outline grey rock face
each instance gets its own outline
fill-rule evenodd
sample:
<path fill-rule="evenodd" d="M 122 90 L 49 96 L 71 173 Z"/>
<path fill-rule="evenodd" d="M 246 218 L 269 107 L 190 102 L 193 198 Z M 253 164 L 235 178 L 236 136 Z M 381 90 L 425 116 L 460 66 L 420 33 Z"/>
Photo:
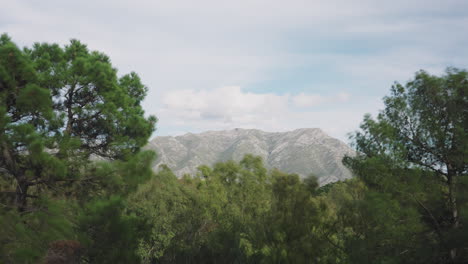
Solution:
<path fill-rule="evenodd" d="M 217 162 L 231 160 L 240 161 L 246 153 L 262 157 L 266 167 L 270 169 L 275 168 L 288 173 L 296 173 L 304 177 L 312 173 L 318 177 L 320 185 L 324 185 L 328 183 L 346 179 L 351 177 L 351 172 L 340 162 L 345 155 L 354 156 L 355 152 L 342 142 L 325 134 L 320 128 L 305 128 L 287 132 L 275 132 L 271 133 L 253 129 L 235 129 L 227 131 L 210 131 L 198 134 L 187 134 L 175 137 L 157 137 L 148 144 L 146 148 L 154 150 L 159 154 L 154 169 L 155 171 L 160 164 L 165 164 L 171 168 L 177 176 L 181 176 L 186 173 L 194 174 L 198 166 L 203 164 L 211 166 Z"/>

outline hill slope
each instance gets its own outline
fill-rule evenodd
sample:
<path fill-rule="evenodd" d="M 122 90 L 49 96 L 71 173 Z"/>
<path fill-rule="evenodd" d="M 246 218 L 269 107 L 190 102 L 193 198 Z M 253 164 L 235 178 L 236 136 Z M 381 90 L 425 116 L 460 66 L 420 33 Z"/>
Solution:
<path fill-rule="evenodd" d="M 220 161 L 232 160 L 239 161 L 244 155 L 249 153 L 262 157 L 267 168 L 276 168 L 282 171 L 306 176 L 312 173 L 319 177 L 320 185 L 352 177 L 350 171 L 342 165 L 341 160 L 346 155 L 354 155 L 354 151 L 342 142 L 325 134 L 320 128 L 305 128 L 287 132 L 268 132 L 252 129 L 235 129 L 227 131 L 210 131 L 197 134 L 190 133 L 180 136 L 172 137 L 168 136 L 156 138 L 149 143 L 147 148 L 155 150 L 158 154 L 158 158 L 154 167 L 155 171 L 160 164 L 167 164 L 179 177 L 186 173 L 194 174 L 198 166 L 203 164 L 210 165 Z"/>

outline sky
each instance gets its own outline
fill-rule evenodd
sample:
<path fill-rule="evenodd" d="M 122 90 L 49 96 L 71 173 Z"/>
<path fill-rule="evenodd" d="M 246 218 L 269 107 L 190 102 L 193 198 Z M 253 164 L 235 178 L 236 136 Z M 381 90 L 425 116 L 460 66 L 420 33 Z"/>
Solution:
<path fill-rule="evenodd" d="M 157 130 L 153 136 L 176 135 L 206 131 L 239 128 L 254 128 L 266 131 L 287 131 L 299 128 L 320 128 L 332 136 L 348 142 L 348 134 L 358 129 L 365 113 L 376 115 L 383 107 L 382 98 L 387 95 L 394 82 L 406 83 L 421 69 L 437 75 L 442 74 L 447 66 L 468 69 L 468 0 L 361 0 L 282 0 L 248 0 L 226 1 L 222 0 L 108 1 L 19 0 L 15 1 L 0 0 L 0 33 L 6 33 L 20 46 L 30 46 L 36 42 L 67 44 L 72 39 L 77 39 L 88 45 L 89 49 L 101 51 L 109 56 L 121 75 L 135 71 L 149 90 L 143 105 L 146 114 L 158 116 Z"/>

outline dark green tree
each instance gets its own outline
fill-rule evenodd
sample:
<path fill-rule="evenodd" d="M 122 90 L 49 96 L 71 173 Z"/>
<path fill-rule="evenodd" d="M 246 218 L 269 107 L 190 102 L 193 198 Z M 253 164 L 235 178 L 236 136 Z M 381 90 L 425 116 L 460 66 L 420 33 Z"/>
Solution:
<path fill-rule="evenodd" d="M 362 180 L 372 189 L 390 193 L 403 206 L 411 204 L 419 209 L 421 218 L 431 229 L 438 244 L 441 258 L 437 262 L 462 262 L 467 260 L 465 245 L 455 234 L 464 232 L 464 223 L 460 217 L 467 208 L 463 202 L 466 196 L 465 180 L 468 170 L 468 73 L 463 70 L 448 68 L 443 76 L 433 76 L 424 71 L 416 73 L 415 78 L 405 85 L 397 83 L 392 87 L 390 96 L 384 98 L 385 108 L 374 121 L 370 116 L 366 116 L 361 126 L 362 130 L 354 135 L 355 144 L 360 155 L 356 158 L 349 158 L 345 161 Z M 415 179 L 421 180 L 415 184 Z"/>
<path fill-rule="evenodd" d="M 14 201 L 13 205 L 21 211 L 27 210 L 27 200 L 38 195 L 41 190 L 48 189 L 58 183 L 79 180 L 85 166 L 91 162 L 90 157 L 99 157 L 109 159 L 127 159 L 144 145 L 154 129 L 155 117 L 146 118 L 140 104 L 146 93 L 147 88 L 141 84 L 139 77 L 134 73 L 118 78 L 116 69 L 111 66 L 110 59 L 105 55 L 95 51 L 89 51 L 85 45 L 76 40 L 72 40 L 69 45 L 62 48 L 56 44 L 34 44 L 32 49 L 20 50 L 6 35 L 2 35 L 0 42 L 0 138 L 0 160 L 1 178 L 13 187 Z"/>
<path fill-rule="evenodd" d="M 0 232 L 0 263 L 37 263 L 38 259 L 47 249 L 49 242 L 59 240 L 92 240 L 94 247 L 100 238 L 108 236 L 121 227 L 131 233 L 138 221 L 125 213 L 123 200 L 128 193 L 136 189 L 137 185 L 152 175 L 150 164 L 155 154 L 139 151 L 154 130 L 156 117 L 145 117 L 140 103 L 148 91 L 134 72 L 119 78 L 108 57 L 99 52 L 89 50 L 85 45 L 74 39 L 65 48 L 55 44 L 34 44 L 32 48 L 19 49 L 6 34 L 0 37 L 0 219 L 6 232 Z M 102 257 L 132 256 L 133 248 L 129 247 L 127 251 L 123 250 L 116 253 L 105 248 L 96 249 Z M 102 229 L 99 234 L 94 232 L 82 233 L 77 226 L 85 227 L 87 223 Z M 121 245 L 135 241 L 135 236 L 123 234 L 114 244 Z M 105 225 L 106 214 L 115 214 L 110 226 Z M 86 220 L 76 222 L 77 215 Z M 80 207 L 88 208 L 82 213 Z M 88 249 L 88 257 L 93 255 Z"/>
<path fill-rule="evenodd" d="M 85 249 L 83 253 L 83 258 L 88 263 L 140 263 L 140 258 L 137 253 L 138 244 L 140 239 L 146 236 L 147 228 L 142 219 L 133 214 L 126 214 L 124 210 L 125 208 L 125 202 L 121 197 L 113 196 L 108 199 L 102 199 L 94 201 L 88 203 L 82 214 L 78 219 L 81 233 L 86 235 L 84 241 Z"/>

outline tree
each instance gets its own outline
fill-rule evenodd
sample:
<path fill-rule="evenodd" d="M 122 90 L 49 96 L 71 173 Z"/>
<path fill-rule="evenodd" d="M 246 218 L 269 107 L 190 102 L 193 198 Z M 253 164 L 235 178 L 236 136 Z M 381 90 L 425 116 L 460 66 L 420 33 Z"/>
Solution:
<path fill-rule="evenodd" d="M 76 40 L 71 40 L 70 44 L 62 49 L 56 44 L 36 43 L 31 50 L 26 50 L 36 69 L 40 86 L 48 89 L 52 96 L 54 112 L 60 117 L 61 125 L 55 132 L 60 139 L 76 138 L 80 139 L 80 148 L 88 153 L 110 158 L 122 157 L 128 153 L 133 153 L 146 143 L 154 128 L 155 118 L 146 119 L 140 103 L 146 95 L 147 89 L 141 82 L 137 74 L 133 72 L 118 78 L 116 69 L 112 67 L 109 57 L 102 53 L 94 51 L 89 51 L 85 45 Z"/>
<path fill-rule="evenodd" d="M 121 197 L 113 196 L 105 200 L 98 200 L 88 203 L 84 210 L 84 214 L 78 217 L 80 232 L 87 235 L 87 239 L 84 239 L 87 247 L 84 253 L 84 259 L 89 263 L 140 263 L 140 258 L 137 254 L 138 242 L 140 238 L 145 236 L 147 226 L 143 223 L 143 219 L 137 217 L 136 215 L 124 213 L 125 203 Z"/>
<path fill-rule="evenodd" d="M 395 181 L 391 186 L 397 188 L 393 191 L 386 190 L 381 186 L 390 187 L 386 184 L 367 188 L 360 179 L 353 179 L 333 185 L 326 195 L 326 200 L 332 214 L 322 228 L 328 242 L 333 246 L 334 251 L 328 253 L 333 256 L 338 256 L 346 263 L 440 263 L 440 252 L 434 240 L 434 234 L 421 218 L 418 209 L 410 195 L 400 195 L 399 192 L 405 192 L 409 189 L 415 192 L 413 187 L 406 189 L 402 188 L 402 182 L 391 174 L 385 176 Z M 385 173 L 387 171 L 379 171 L 379 173 Z M 419 196 L 419 192 L 414 194 Z"/>
<path fill-rule="evenodd" d="M 202 262 L 209 263 L 256 263 L 252 259 L 258 240 L 258 234 L 270 207 L 271 191 L 271 182 L 261 158 L 248 154 L 238 163 L 231 161 L 216 163 L 212 169 L 202 165 L 199 169 L 200 173 L 197 179 L 200 200 L 204 207 L 209 218 L 205 220 L 205 229 L 209 230 L 206 235 L 207 241 L 203 247 L 203 255 Z"/>
<path fill-rule="evenodd" d="M 320 225 L 319 215 L 323 213 L 319 207 L 319 202 L 312 195 L 316 190 L 309 187 L 318 185 L 315 178 L 309 178 L 305 184 L 297 174 L 288 174 L 273 170 L 272 175 L 273 180 L 272 187 L 272 191 L 271 206 L 268 219 L 265 224 L 264 241 L 260 241 L 265 244 L 255 245 L 262 248 L 256 253 L 261 257 L 261 263 L 305 263 L 310 262 L 319 263 L 320 254 L 325 244 L 316 234 L 317 227 Z"/>
<path fill-rule="evenodd" d="M 140 238 L 138 252 L 142 259 L 142 263 L 173 263 L 179 261 L 185 263 L 189 263 L 185 256 L 193 257 L 199 250 L 200 239 L 203 239 L 203 231 L 206 226 L 199 201 L 198 196 L 193 192 L 192 188 L 188 188 L 183 184 L 181 184 L 177 178 L 167 166 L 161 165 L 160 170 L 147 182 L 139 187 L 137 191 L 130 196 L 128 210 L 136 215 L 147 223 L 146 232 L 148 236 Z"/>
<path fill-rule="evenodd" d="M 88 248 L 83 249 L 83 257 L 87 259 L 97 259 L 96 255 L 105 259 L 137 259 L 135 252 L 136 230 L 141 225 L 139 220 L 125 212 L 125 197 L 143 181 L 152 175 L 150 164 L 154 158 L 153 153 L 139 151 L 154 130 L 156 117 L 145 117 L 141 104 L 147 90 L 135 72 L 119 78 L 108 57 L 100 52 L 91 51 L 83 44 L 73 39 L 68 46 L 62 47 L 56 44 L 36 44 L 30 49 L 19 49 L 6 34 L 0 38 L 0 221 L 5 232 L 0 232 L 0 263 L 36 263 L 49 250 L 48 260 L 54 254 L 49 245 L 58 245 L 60 241 L 69 241 L 73 244 L 84 241 Z M 103 238 L 109 238 L 108 246 L 96 247 Z M 121 249 L 115 251 L 111 244 Z"/>
<path fill-rule="evenodd" d="M 428 224 L 439 236 L 438 240 L 446 255 L 445 260 L 452 263 L 462 261 L 466 256 L 460 247 L 461 242 L 457 244 L 453 239 L 453 234 L 459 233 L 466 223 L 462 223 L 460 217 L 461 211 L 467 207 L 457 201 L 465 194 L 466 188 L 461 183 L 468 173 L 468 75 L 466 71 L 453 68 L 448 68 L 443 76 L 433 76 L 424 71 L 417 72 L 414 79 L 404 85 L 397 83 L 392 87 L 390 96 L 384 98 L 385 108 L 374 121 L 370 116 L 366 116 L 361 126 L 362 131 L 355 133 L 354 138 L 357 149 L 361 155 L 356 158 L 348 158 L 344 161 L 352 168 L 355 173 L 371 187 L 386 188 L 378 181 L 384 179 L 378 176 L 380 170 L 387 170 L 394 180 L 400 175 L 424 175 L 427 182 L 431 183 L 430 188 L 426 190 L 419 189 L 416 193 L 404 192 L 400 196 L 413 197 L 413 202 L 419 209 L 424 219 L 429 219 Z M 435 193 L 440 193 L 439 198 L 442 202 L 437 204 L 436 200 L 432 199 Z M 399 181 L 400 185 L 410 181 L 412 176 L 409 176 Z M 418 192 L 425 197 L 426 202 L 419 200 L 416 196 Z M 430 207 L 424 203 L 431 202 Z"/>
<path fill-rule="evenodd" d="M 50 190 L 53 185 L 78 180 L 83 173 L 83 168 L 90 164 L 90 156 L 111 159 L 127 159 L 144 145 L 154 129 L 156 117 L 146 118 L 140 104 L 147 90 L 135 73 L 117 77 L 117 70 L 113 68 L 108 57 L 100 52 L 91 51 L 83 44 L 76 40 L 72 40 L 69 45 L 62 48 L 56 44 L 37 43 L 30 49 L 21 50 L 5 35 L 1 35 L 0 42 L 0 171 L 2 179 L 15 189 L 2 192 L 13 194 L 13 206 L 20 211 L 28 210 L 28 199 L 37 197 L 42 190 Z"/>

